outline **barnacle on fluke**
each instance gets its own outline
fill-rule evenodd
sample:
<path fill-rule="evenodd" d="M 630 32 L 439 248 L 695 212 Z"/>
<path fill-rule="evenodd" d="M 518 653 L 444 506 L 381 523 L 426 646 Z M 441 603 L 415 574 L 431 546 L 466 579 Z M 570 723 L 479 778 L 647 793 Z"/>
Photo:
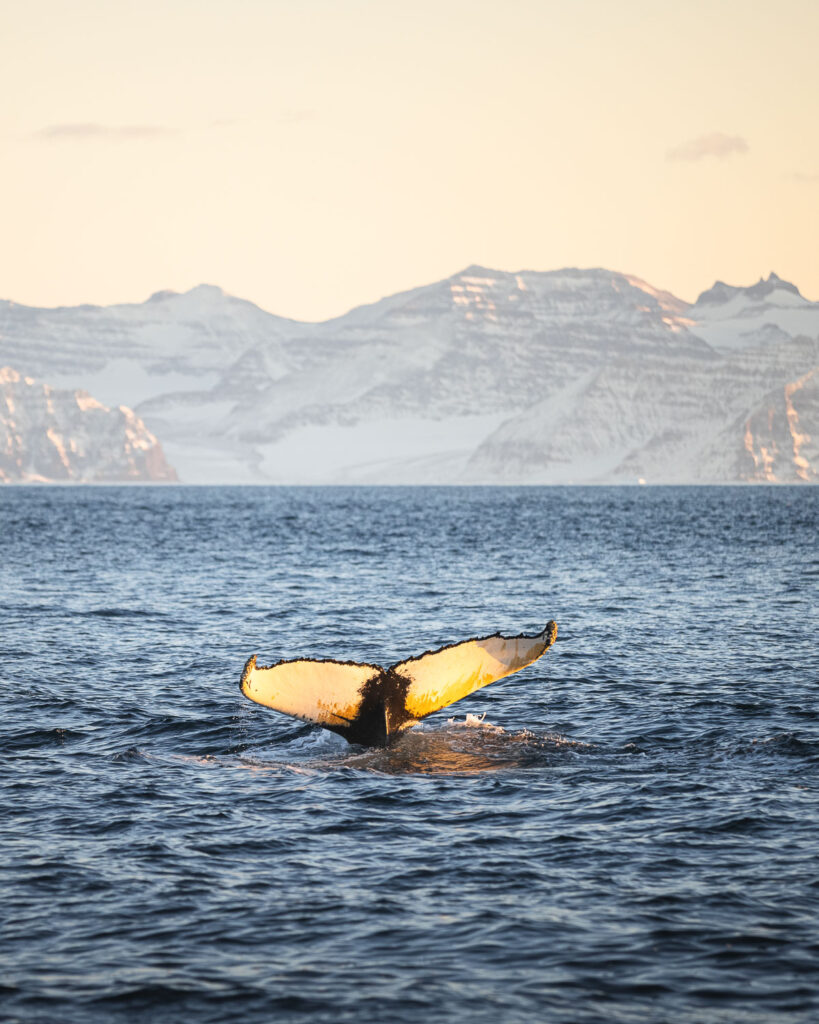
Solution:
<path fill-rule="evenodd" d="M 245 664 L 239 684 L 243 694 L 253 701 L 341 734 L 348 742 L 371 746 L 383 745 L 430 714 L 457 701 L 476 690 L 532 664 L 544 654 L 557 638 L 557 624 L 551 620 L 540 634 L 505 637 L 499 634 L 450 645 L 384 668 L 370 664 L 328 660 L 300 659 L 281 661 L 269 667 L 257 666 L 255 654 Z"/>

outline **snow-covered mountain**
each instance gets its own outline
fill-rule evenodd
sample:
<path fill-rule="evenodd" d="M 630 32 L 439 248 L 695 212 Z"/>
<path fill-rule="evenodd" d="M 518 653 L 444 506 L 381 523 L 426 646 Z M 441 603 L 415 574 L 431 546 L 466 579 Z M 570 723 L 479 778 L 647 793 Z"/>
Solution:
<path fill-rule="evenodd" d="M 126 407 L 110 409 L 84 391 L 58 390 L 4 366 L 0 371 L 0 482 L 64 481 L 73 482 L 172 481 L 177 479 L 175 471 L 166 462 L 161 446 L 139 417 Z"/>
<path fill-rule="evenodd" d="M 392 296 L 324 323 L 306 324 L 279 318 L 208 285 L 183 294 L 160 292 L 141 305 L 40 310 L 0 302 L 0 360 L 61 387 L 85 387 L 107 403 L 133 404 L 186 482 L 507 482 L 816 480 L 817 458 L 811 437 L 819 434 L 814 370 L 819 366 L 819 306 L 774 274 L 746 289 L 718 283 L 691 305 L 632 276 L 599 269 L 509 273 L 472 266 L 451 278 Z"/>

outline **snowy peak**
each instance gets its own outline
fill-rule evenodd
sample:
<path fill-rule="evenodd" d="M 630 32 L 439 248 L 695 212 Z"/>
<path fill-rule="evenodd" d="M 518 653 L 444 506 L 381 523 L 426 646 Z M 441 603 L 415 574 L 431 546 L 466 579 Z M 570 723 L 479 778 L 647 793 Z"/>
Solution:
<path fill-rule="evenodd" d="M 762 299 L 775 291 L 782 291 L 789 292 L 801 298 L 801 294 L 797 286 L 780 278 L 772 270 L 766 280 L 761 277 L 756 284 L 745 289 L 747 295 L 755 299 Z"/>
<path fill-rule="evenodd" d="M 500 272 L 475 264 L 465 268 L 461 271 L 451 276 L 449 280 L 458 279 L 467 276 L 490 277 L 498 276 Z"/>
<path fill-rule="evenodd" d="M 796 286 L 771 272 L 767 278 L 762 278 L 754 285 L 742 287 L 728 285 L 718 280 L 711 289 L 702 293 L 689 311 L 693 332 L 717 349 L 725 350 L 754 349 L 778 343 L 788 337 L 804 336 L 810 338 L 819 337 L 819 303 L 804 298 Z"/>
<path fill-rule="evenodd" d="M 215 285 L 203 283 L 183 292 L 167 289 L 156 291 L 143 302 L 118 304 L 106 307 L 73 307 L 77 309 L 96 310 L 102 317 L 114 316 L 124 318 L 133 323 L 141 321 L 150 322 L 210 321 L 215 317 L 232 318 L 246 322 L 250 321 L 292 325 L 293 321 L 268 313 L 251 301 L 232 295 Z"/>
<path fill-rule="evenodd" d="M 766 280 L 762 276 L 756 284 L 749 286 L 734 286 L 718 281 L 709 289 L 701 293 L 694 306 L 699 307 L 723 304 L 739 298 L 744 298 L 756 303 L 760 302 L 771 297 L 776 293 L 789 294 L 807 302 L 802 296 L 797 286 L 780 278 L 776 273 L 771 272 Z"/>
<path fill-rule="evenodd" d="M 83 306 L 45 309 L 9 304 L 1 311 L 0 361 L 31 377 L 47 380 L 51 385 L 67 389 L 86 388 L 107 404 L 132 407 L 149 397 L 180 391 L 203 390 L 213 385 L 228 366 L 257 344 L 276 351 L 282 338 L 295 339 L 304 326 L 268 313 L 250 302 L 229 296 L 215 286 L 201 285 L 185 293 L 157 292 L 148 301 L 104 307 Z"/>
<path fill-rule="evenodd" d="M 646 322 L 646 315 L 656 320 L 659 331 L 683 327 L 688 304 L 668 292 L 657 289 L 634 276 L 601 269 L 569 269 L 546 272 L 526 270 L 511 272 L 471 265 L 445 279 L 387 297 L 366 306 L 357 307 L 340 317 L 312 326 L 314 333 L 337 335 L 350 329 L 436 324 L 447 321 L 451 328 L 492 333 L 502 329 L 542 324 L 552 329 L 575 317 L 598 318 L 603 310 L 620 321 Z"/>
<path fill-rule="evenodd" d="M 183 294 L 190 296 L 197 296 L 215 299 L 227 297 L 225 292 L 221 287 L 206 283 L 200 283 Z"/>
<path fill-rule="evenodd" d="M 172 317 L 183 311 L 189 315 L 207 315 L 236 306 L 246 306 L 257 309 L 252 302 L 231 296 L 218 286 L 202 283 L 182 293 L 167 289 L 154 292 L 144 303 L 124 303 L 108 308 L 126 310 L 143 310 L 147 315 L 168 316 Z"/>
<path fill-rule="evenodd" d="M 151 295 L 146 302 L 151 303 L 170 301 L 184 297 L 198 297 L 206 301 L 223 298 L 232 298 L 220 287 L 206 283 L 202 283 L 182 293 L 169 289 L 160 290 Z"/>

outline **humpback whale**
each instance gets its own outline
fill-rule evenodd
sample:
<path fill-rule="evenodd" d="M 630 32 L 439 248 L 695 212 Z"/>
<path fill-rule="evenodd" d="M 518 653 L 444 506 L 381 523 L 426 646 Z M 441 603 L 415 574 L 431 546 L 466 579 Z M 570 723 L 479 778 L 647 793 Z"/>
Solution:
<path fill-rule="evenodd" d="M 253 701 L 340 734 L 351 743 L 369 746 L 383 746 L 430 714 L 499 679 L 512 674 L 538 660 L 556 640 L 557 624 L 550 620 L 540 634 L 505 637 L 498 634 L 445 646 L 384 668 L 378 665 L 343 661 L 306 659 L 282 660 L 269 667 L 257 666 L 257 655 L 251 656 L 244 666 L 240 682 L 241 693 Z"/>

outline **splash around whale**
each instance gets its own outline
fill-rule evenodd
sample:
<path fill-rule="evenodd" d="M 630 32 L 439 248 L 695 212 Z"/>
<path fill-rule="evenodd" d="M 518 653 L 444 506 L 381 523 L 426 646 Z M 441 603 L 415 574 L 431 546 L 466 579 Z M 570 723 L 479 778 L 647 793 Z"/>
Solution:
<path fill-rule="evenodd" d="M 386 668 L 372 664 L 330 660 L 299 659 L 280 661 L 269 667 L 258 666 L 255 654 L 244 665 L 239 688 L 247 698 L 288 715 L 315 724 L 342 735 L 348 742 L 368 746 L 384 746 L 432 713 L 459 700 L 478 689 L 514 673 L 537 661 L 553 644 L 557 635 L 557 624 L 550 620 L 540 634 L 507 637 L 497 634 L 450 645 L 408 659 Z"/>

